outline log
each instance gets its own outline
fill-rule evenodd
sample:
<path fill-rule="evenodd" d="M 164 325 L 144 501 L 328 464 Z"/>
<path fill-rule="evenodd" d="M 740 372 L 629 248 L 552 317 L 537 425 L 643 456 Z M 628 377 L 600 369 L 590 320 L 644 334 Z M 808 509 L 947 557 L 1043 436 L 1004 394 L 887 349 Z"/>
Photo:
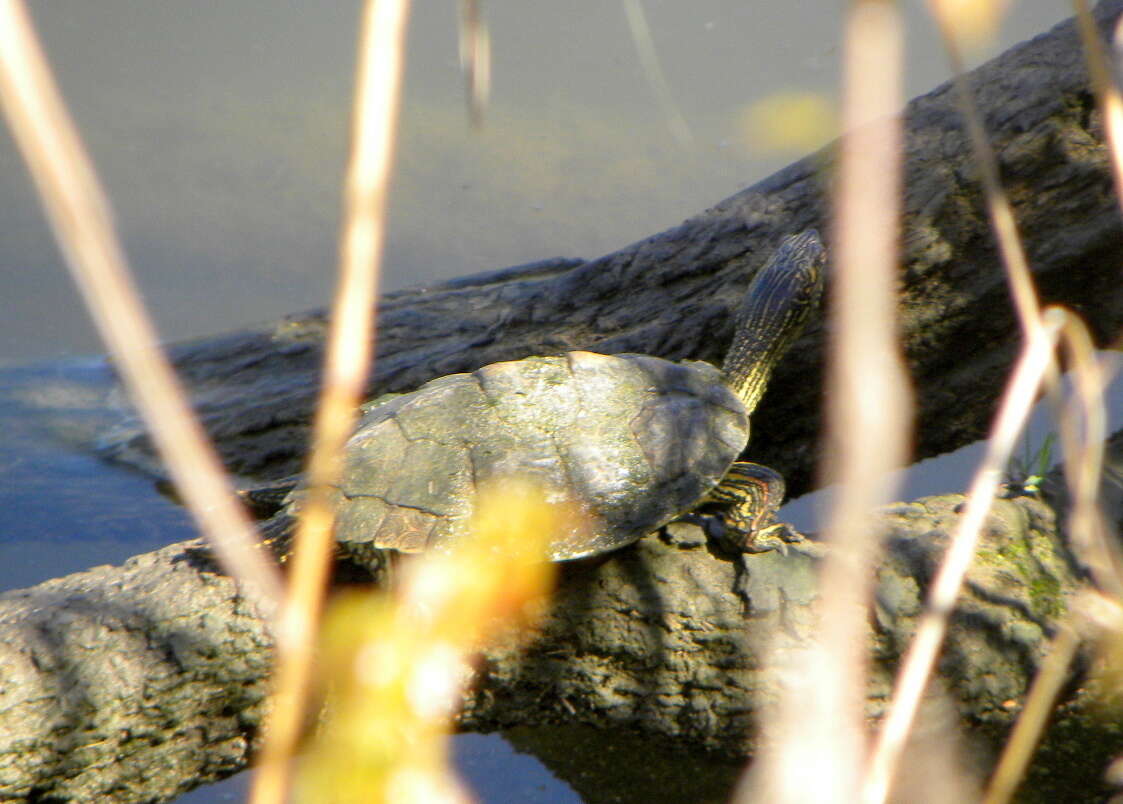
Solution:
<path fill-rule="evenodd" d="M 412 390 L 431 378 L 503 360 L 582 349 L 611 353 L 627 351 L 720 362 L 732 335 L 729 311 L 758 267 L 785 236 L 813 226 L 829 236 L 828 193 L 836 158 L 832 145 L 675 227 L 609 255 L 588 261 L 556 259 L 389 295 L 379 305 L 378 355 L 368 393 Z M 983 436 L 1019 343 L 1019 334 L 980 193 L 978 176 L 949 84 L 908 103 L 906 114 L 905 194 L 900 304 L 903 347 L 918 402 L 916 458 L 948 452 Z M 1088 85 L 1079 39 L 1069 22 L 974 70 L 972 79 L 1025 242 L 1035 281 L 1045 301 L 1067 304 L 1086 318 L 1100 346 L 1110 343 L 1123 327 L 1123 282 L 1119 282 L 1123 231 L 1103 143 L 1100 117 Z M 325 314 L 316 311 L 244 332 L 177 345 L 172 351 L 176 366 L 191 389 L 203 420 L 235 474 L 250 478 L 282 477 L 300 470 L 318 380 L 325 328 Z M 755 417 L 748 456 L 783 473 L 794 496 L 810 489 L 817 455 L 824 327 L 820 316 L 780 366 Z M 142 427 L 134 421 L 98 438 L 107 455 L 161 473 Z M 1096 7 L 1101 30 L 1108 31 L 1121 6 L 1114 0 Z"/>
<path fill-rule="evenodd" d="M 263 622 L 207 559 L 201 542 L 187 542 L 135 557 L 120 567 L 101 567 L 0 596 L 0 800 L 161 801 L 244 768 L 252 757 L 263 716 L 272 643 Z M 800 552 L 729 556 L 712 551 L 698 524 L 680 524 L 604 558 L 565 565 L 547 612 L 522 645 L 495 645 L 484 652 L 474 688 L 466 696 L 458 726 L 471 731 L 561 723 L 634 730 L 730 757 L 744 757 L 758 746 L 755 717 L 791 679 L 764 660 L 769 649 L 782 658 L 805 645 L 816 615 L 815 558 Z M 1059 619 L 1083 582 L 1047 501 L 1019 497 L 996 502 L 940 663 L 940 684 L 983 751 L 990 752 L 1010 725 Z M 963 504 L 962 496 L 950 495 L 890 506 L 879 515 L 888 550 L 877 572 L 876 603 L 870 625 L 872 677 L 866 706 L 871 722 L 883 713 L 897 661 L 911 634 L 925 593 Z M 1058 800 L 1077 800 L 1075 791 L 1102 792 L 1097 783 L 1109 758 L 1123 748 L 1114 720 L 1101 717 L 1093 696 L 1073 684 L 1052 728 L 1049 761 L 1038 771 Z M 572 772 L 572 758 L 547 753 L 542 758 Z M 1114 466 L 1123 468 L 1123 435 L 1115 442 Z"/>
<path fill-rule="evenodd" d="M 272 645 L 262 621 L 193 542 L 135 557 L 121 567 L 101 567 L 0 597 L 0 800 L 159 801 L 244 767 L 252 756 L 263 712 Z M 564 721 L 632 728 L 740 757 L 758 745 L 754 716 L 786 680 L 762 662 L 765 640 L 784 653 L 800 648 L 814 619 L 814 558 L 798 552 L 734 557 L 713 553 L 695 525 L 680 524 L 596 561 L 565 565 L 552 605 L 524 651 L 498 646 L 484 655 L 477 687 L 466 697 L 460 726 L 474 730 Z M 784 234 L 823 223 L 834 150 L 826 149 L 675 228 L 595 261 L 556 260 L 390 296 L 381 305 L 380 353 L 371 392 L 407 390 L 431 377 L 499 360 L 579 348 L 717 360 L 730 338 L 728 309 L 754 271 Z M 1018 344 L 1018 336 L 950 89 L 945 85 L 908 106 L 906 217 L 901 295 L 903 339 L 920 406 L 918 455 L 934 455 L 982 435 Z M 1043 295 L 1081 311 L 1102 345 L 1117 336 L 1123 314 L 1117 255 L 1123 239 L 1100 132 L 1073 27 L 1069 22 L 981 67 L 973 74 Z M 997 502 L 939 669 L 943 687 L 962 719 L 988 746 L 1007 729 L 1051 633 L 1081 581 L 1048 501 L 1021 497 Z M 248 479 L 284 475 L 298 469 L 323 343 L 323 314 L 308 314 L 260 329 L 177 346 L 174 357 L 231 468 Z M 881 514 L 887 540 L 870 630 L 874 672 L 866 708 L 871 719 L 881 714 L 893 668 L 920 611 L 920 601 L 962 502 L 955 496 L 894 505 Z M 823 326 L 817 322 L 781 367 L 755 424 L 750 456 L 783 470 L 795 492 L 809 488 L 816 451 Z M 1096 795 L 1106 757 L 1121 748 L 1113 722 L 1095 717 L 1086 685 L 1074 683 L 1066 692 L 1042 767 L 1064 800 Z M 159 472 L 141 429 L 129 423 L 98 435 L 109 456 Z M 1096 8 L 1101 30 L 1110 30 L 1123 5 L 1114 0 Z"/>

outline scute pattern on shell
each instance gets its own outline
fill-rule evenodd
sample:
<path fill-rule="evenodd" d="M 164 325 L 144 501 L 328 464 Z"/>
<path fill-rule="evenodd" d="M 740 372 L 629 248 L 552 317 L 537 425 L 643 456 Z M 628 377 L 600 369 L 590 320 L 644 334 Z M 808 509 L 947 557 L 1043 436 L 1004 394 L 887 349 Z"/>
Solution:
<path fill-rule="evenodd" d="M 632 542 L 697 504 L 720 479 L 748 442 L 748 420 L 740 400 L 726 387 L 717 368 L 704 363 L 675 363 L 648 356 L 574 352 L 558 357 L 537 357 L 489 365 L 475 372 L 443 377 L 367 411 L 348 444 L 341 487 L 337 535 L 344 548 L 370 546 L 414 552 L 445 547 L 465 533 L 476 490 L 483 482 L 516 475 L 535 480 L 546 490 L 549 502 L 576 504 L 589 516 L 593 530 L 575 531 L 552 545 L 551 559 L 568 559 L 605 552 Z"/>

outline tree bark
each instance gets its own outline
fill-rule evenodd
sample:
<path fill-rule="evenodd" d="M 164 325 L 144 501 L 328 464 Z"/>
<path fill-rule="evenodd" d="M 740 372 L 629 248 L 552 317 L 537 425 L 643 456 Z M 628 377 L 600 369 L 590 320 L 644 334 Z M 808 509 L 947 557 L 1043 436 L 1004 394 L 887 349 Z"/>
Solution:
<path fill-rule="evenodd" d="M 0 597 L 0 800 L 160 801 L 246 766 L 260 725 L 272 648 L 268 632 L 228 579 L 214 572 L 198 543 L 185 543 Z M 564 721 L 627 726 L 740 756 L 757 746 L 753 718 L 788 679 L 763 662 L 765 642 L 782 656 L 803 645 L 815 616 L 814 559 L 798 552 L 728 558 L 711 552 L 696 527 L 681 524 L 600 560 L 565 566 L 551 608 L 523 652 L 500 646 L 486 652 L 476 688 L 466 697 L 461 726 L 474 729 Z M 579 348 L 719 360 L 730 336 L 728 309 L 753 272 L 783 235 L 814 225 L 823 228 L 834 151 L 827 148 L 674 229 L 590 262 L 553 261 L 390 296 L 381 305 L 380 354 L 371 391 L 409 390 L 429 378 L 499 360 Z M 901 303 L 904 342 L 920 406 L 918 454 L 927 457 L 981 436 L 1018 345 L 1018 333 L 996 258 L 962 127 L 946 85 L 908 106 L 906 215 Z M 1072 24 L 1064 24 L 973 73 L 1042 295 L 1077 308 L 1103 344 L 1117 336 L 1123 314 L 1117 255 L 1123 239 L 1099 127 Z M 989 738 L 1004 733 L 1069 599 L 1081 581 L 1047 504 L 1025 497 L 997 502 L 940 666 L 942 683 L 966 724 Z M 298 469 L 322 349 L 323 315 L 310 314 L 257 330 L 179 346 L 174 356 L 230 466 L 244 477 L 278 476 Z M 890 507 L 882 516 L 889 551 L 878 571 L 877 604 L 869 628 L 874 661 L 867 713 L 881 714 L 897 657 L 907 641 L 943 545 L 958 519 L 959 497 L 938 497 Z M 808 489 L 816 451 L 823 326 L 816 323 L 781 367 L 754 425 L 750 456 L 784 471 L 794 491 Z M 1096 793 L 1106 756 L 1122 748 L 1113 722 L 1095 718 L 1086 688 L 1074 683 L 1054 724 L 1046 768 L 1071 796 Z M 108 455 L 157 470 L 141 431 L 128 424 L 108 436 Z M 1119 0 L 1098 6 L 1100 29 L 1110 30 L 1123 5 Z"/>

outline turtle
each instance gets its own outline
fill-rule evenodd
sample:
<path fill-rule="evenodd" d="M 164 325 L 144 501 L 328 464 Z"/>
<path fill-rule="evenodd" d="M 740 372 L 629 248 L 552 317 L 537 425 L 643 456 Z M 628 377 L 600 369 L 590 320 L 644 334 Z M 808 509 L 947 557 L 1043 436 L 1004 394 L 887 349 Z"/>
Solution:
<path fill-rule="evenodd" d="M 494 363 L 477 370 L 433 379 L 413 392 L 368 402 L 345 448 L 340 483 L 332 490 L 337 512 L 336 537 L 343 554 L 366 564 L 386 549 L 406 554 L 448 549 L 466 534 L 476 492 L 485 482 L 510 477 L 528 478 L 544 490 L 547 502 L 578 506 L 582 523 L 549 543 L 548 556 L 554 562 L 585 558 L 621 548 L 702 506 L 718 506 L 727 532 L 744 552 L 767 550 L 799 538 L 773 519 L 785 492 L 783 478 L 770 468 L 737 460 L 749 441 L 749 420 L 778 361 L 803 330 L 823 290 L 826 253 L 816 230 L 810 229 L 786 239 L 752 281 L 734 313 L 734 337 L 721 369 L 702 361 L 675 362 L 643 354 L 602 354 L 585 351 Z M 288 508 L 298 507 L 299 492 L 294 492 Z"/>

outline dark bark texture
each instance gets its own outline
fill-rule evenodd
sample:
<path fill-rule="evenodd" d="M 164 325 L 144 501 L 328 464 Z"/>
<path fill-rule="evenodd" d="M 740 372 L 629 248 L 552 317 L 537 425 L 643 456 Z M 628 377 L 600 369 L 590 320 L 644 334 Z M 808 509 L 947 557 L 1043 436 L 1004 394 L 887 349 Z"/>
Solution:
<path fill-rule="evenodd" d="M 182 544 L 0 597 L 0 800 L 157 801 L 246 766 L 261 722 L 272 643 L 261 620 L 193 544 Z M 764 666 L 764 645 L 789 656 L 805 642 L 815 617 L 814 559 L 796 551 L 731 558 L 713 553 L 695 526 L 681 524 L 600 560 L 565 566 L 552 606 L 524 652 L 497 646 L 484 656 L 478 687 L 467 696 L 461 725 L 472 730 L 562 721 L 633 728 L 739 756 L 756 747 L 755 716 L 792 677 Z M 381 304 L 380 353 L 371 391 L 409 390 L 430 378 L 499 360 L 580 348 L 719 360 L 731 335 L 728 310 L 753 272 L 785 234 L 824 224 L 834 152 L 828 148 L 671 230 L 588 263 L 558 260 L 394 295 Z M 943 86 L 908 105 L 906 216 L 901 304 L 904 344 L 920 407 L 917 447 L 920 457 L 949 450 L 984 434 L 1019 340 L 952 92 Z M 1123 315 L 1119 260 L 1123 237 L 1095 109 L 1072 24 L 1066 24 L 978 69 L 973 76 L 1043 297 L 1070 305 L 1087 319 L 1101 345 L 1117 337 Z M 996 501 L 940 667 L 941 684 L 967 726 L 986 739 L 1001 736 L 1014 716 L 1051 632 L 1080 582 L 1049 504 L 1026 497 Z M 324 316 L 310 314 L 257 330 L 178 346 L 174 357 L 230 466 L 244 478 L 279 476 L 298 470 L 322 347 Z M 888 542 L 869 630 L 874 660 L 867 710 L 880 715 L 898 656 L 909 638 L 936 562 L 958 519 L 958 497 L 937 497 L 891 507 L 881 515 Z M 754 425 L 749 455 L 786 473 L 795 492 L 808 489 L 816 456 L 823 326 L 815 323 L 780 369 Z M 1034 782 L 1044 801 L 1096 796 L 1105 758 L 1122 747 L 1114 718 L 1095 718 L 1086 689 L 1074 681 L 1053 726 L 1042 766 L 1051 780 Z M 128 423 L 98 437 L 109 455 L 160 472 L 138 427 Z M 1097 9 L 1102 29 L 1110 30 L 1123 2 L 1106 2 Z"/>

